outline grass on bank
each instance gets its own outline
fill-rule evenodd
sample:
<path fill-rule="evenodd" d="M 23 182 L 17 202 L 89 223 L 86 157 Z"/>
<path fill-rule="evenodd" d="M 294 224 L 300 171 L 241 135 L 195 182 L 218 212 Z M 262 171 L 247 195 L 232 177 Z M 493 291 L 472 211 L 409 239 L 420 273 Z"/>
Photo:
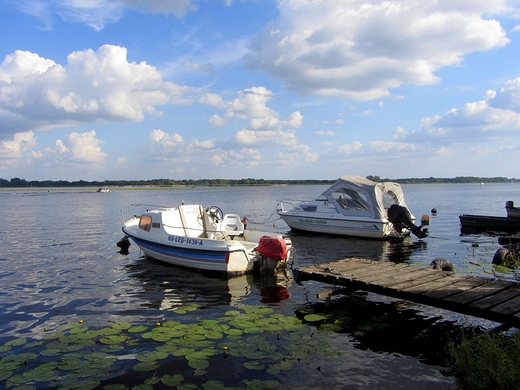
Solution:
<path fill-rule="evenodd" d="M 475 334 L 471 336 L 463 335 L 459 341 L 449 343 L 448 350 L 451 361 L 447 363 L 451 369 L 450 375 L 455 377 L 459 389 L 469 390 L 490 389 L 518 389 L 520 382 L 520 333 L 517 332 L 510 336 L 505 334 L 485 332 L 481 334 Z"/>

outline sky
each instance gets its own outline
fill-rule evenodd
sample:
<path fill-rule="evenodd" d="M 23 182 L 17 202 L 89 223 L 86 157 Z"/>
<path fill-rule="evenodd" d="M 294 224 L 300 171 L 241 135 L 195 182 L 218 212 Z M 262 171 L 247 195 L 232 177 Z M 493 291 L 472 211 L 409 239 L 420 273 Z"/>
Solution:
<path fill-rule="evenodd" d="M 372 175 L 390 179 L 467 176 L 520 178 L 520 0 L 104 0 L 1 0 L 0 5 L 0 179 L 92 181 L 171 179 L 335 179 L 343 175 Z"/>

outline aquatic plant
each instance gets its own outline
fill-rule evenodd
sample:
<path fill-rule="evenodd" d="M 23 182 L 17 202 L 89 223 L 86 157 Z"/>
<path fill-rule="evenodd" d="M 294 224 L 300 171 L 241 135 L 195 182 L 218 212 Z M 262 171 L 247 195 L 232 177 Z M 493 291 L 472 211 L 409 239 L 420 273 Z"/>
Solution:
<path fill-rule="evenodd" d="M 250 306 L 227 311 L 223 317 L 216 319 L 205 319 L 192 323 L 182 321 L 183 313 L 198 310 L 197 304 L 175 309 L 178 318 L 150 324 L 115 323 L 100 329 L 92 329 L 82 321 L 64 324 L 46 332 L 40 340 L 17 338 L 0 345 L 0 386 L 16 390 L 41 388 L 117 390 L 131 388 L 136 390 L 151 389 L 153 384 L 160 383 L 165 386 L 187 389 L 225 389 L 227 385 L 217 380 L 206 380 L 208 371 L 219 370 L 223 359 L 242 367 L 239 373 L 234 372 L 234 389 L 266 389 L 278 387 L 280 383 L 274 376 L 315 355 L 339 356 L 339 346 L 331 346 L 297 318 L 274 313 L 273 309 L 261 306 Z M 262 372 L 264 380 L 250 378 L 253 372 Z"/>
<path fill-rule="evenodd" d="M 460 340 L 449 344 L 449 364 L 451 368 L 450 375 L 454 376 L 460 389 L 484 390 L 491 389 L 517 389 L 520 381 L 520 333 L 516 332 L 512 335 L 485 332 L 480 334 L 461 334 Z"/>

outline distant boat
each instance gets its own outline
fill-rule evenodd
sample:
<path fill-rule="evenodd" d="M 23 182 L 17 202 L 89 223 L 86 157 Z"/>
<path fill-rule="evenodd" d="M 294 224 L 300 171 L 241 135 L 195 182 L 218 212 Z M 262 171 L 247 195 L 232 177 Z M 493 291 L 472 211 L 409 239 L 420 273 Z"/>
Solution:
<path fill-rule="evenodd" d="M 108 188 L 103 187 L 101 188 L 100 188 L 96 191 L 99 193 L 106 193 L 110 191 Z"/>
<path fill-rule="evenodd" d="M 459 216 L 462 230 L 466 232 L 479 231 L 490 231 L 516 232 L 520 231 L 520 208 L 514 206 L 513 201 L 507 201 L 505 206 L 507 215 L 506 217 L 494 216 L 464 214 Z"/>

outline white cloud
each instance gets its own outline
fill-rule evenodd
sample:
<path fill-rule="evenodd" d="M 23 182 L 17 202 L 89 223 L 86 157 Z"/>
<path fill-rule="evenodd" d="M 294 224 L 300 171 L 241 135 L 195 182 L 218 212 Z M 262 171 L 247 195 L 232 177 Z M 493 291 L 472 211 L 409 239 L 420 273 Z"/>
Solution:
<path fill-rule="evenodd" d="M 0 142 L 0 160 L 4 163 L 15 162 L 18 158 L 22 157 L 24 152 L 31 150 L 36 144 L 36 139 L 32 131 L 27 131 L 29 132 L 16 133 L 11 140 L 4 140 Z"/>
<path fill-rule="evenodd" d="M 336 134 L 332 131 L 328 130 L 328 131 L 319 130 L 314 132 L 314 135 L 319 136 L 332 136 Z"/>
<path fill-rule="evenodd" d="M 499 23 L 488 15 L 507 11 L 506 0 L 493 2 L 454 0 L 450 2 L 425 2 L 421 0 L 411 0 L 404 3 L 374 0 L 353 0 L 346 2 L 302 0 L 279 0 L 280 16 L 264 28 L 255 38 L 245 59 L 251 68 L 264 70 L 282 79 L 287 86 L 298 93 L 338 97 L 363 101 L 391 96 L 391 89 L 407 84 L 426 85 L 438 82 L 437 72 L 441 67 L 459 65 L 466 54 L 501 47 L 510 42 Z"/>
<path fill-rule="evenodd" d="M 507 143 L 513 141 L 520 133 L 520 78 L 505 82 L 503 86 L 496 91 L 486 91 L 484 100 L 469 102 L 458 108 L 451 108 L 443 116 L 437 115 L 423 119 L 416 131 L 408 132 L 403 129 L 398 129 L 395 134 L 400 139 L 410 142 L 417 142 L 437 144 L 442 144 L 449 149 L 449 144 L 466 143 L 485 143 L 490 141 Z"/>
<path fill-rule="evenodd" d="M 106 157 L 106 153 L 102 152 L 100 145 L 104 142 L 96 139 L 96 133 L 93 129 L 84 133 L 71 132 L 67 135 L 65 144 L 67 144 L 67 150 L 70 154 L 72 159 L 77 162 L 84 162 L 97 164 L 103 162 Z"/>
<path fill-rule="evenodd" d="M 163 80 L 156 68 L 145 63 L 128 62 L 126 49 L 118 46 L 104 45 L 96 51 L 86 50 L 72 53 L 67 57 L 68 63 L 63 66 L 28 51 L 18 51 L 6 57 L 0 67 L 0 119 L 4 124 L 0 131 L 6 133 L 29 129 L 34 130 L 98 121 L 143 121 L 145 114 L 161 115 L 156 106 L 168 104 L 183 104 L 189 102 L 183 97 L 192 90 Z"/>

